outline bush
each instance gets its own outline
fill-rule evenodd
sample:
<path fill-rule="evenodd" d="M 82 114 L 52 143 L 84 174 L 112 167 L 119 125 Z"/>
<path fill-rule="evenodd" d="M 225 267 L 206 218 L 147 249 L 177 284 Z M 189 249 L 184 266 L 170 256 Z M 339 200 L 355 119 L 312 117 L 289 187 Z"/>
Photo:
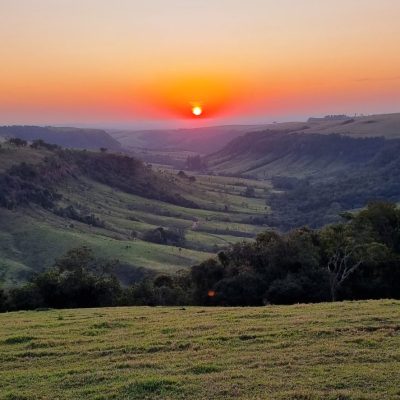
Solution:
<path fill-rule="evenodd" d="M 8 143 L 15 146 L 19 147 L 23 147 L 27 146 L 27 141 L 19 138 L 11 138 L 6 142 Z"/>
<path fill-rule="evenodd" d="M 36 149 L 43 148 L 52 151 L 56 150 L 61 148 L 61 147 L 55 144 L 51 144 L 46 142 L 41 139 L 36 139 L 38 140 L 34 140 L 30 146 L 32 148 Z"/>
<path fill-rule="evenodd" d="M 243 196 L 248 197 L 255 197 L 255 189 L 253 187 L 247 186 L 245 192 L 244 190 Z"/>
<path fill-rule="evenodd" d="M 5 291 L 1 288 L 0 289 L 0 312 L 1 312 L 6 310 L 6 305 L 7 299 Z"/>
<path fill-rule="evenodd" d="M 162 227 L 159 227 L 155 229 L 147 232 L 143 236 L 143 240 L 154 243 L 161 244 L 179 246 L 183 246 L 185 243 L 185 231 L 182 229 L 166 229 Z"/>
<path fill-rule="evenodd" d="M 32 283 L 29 283 L 23 286 L 11 289 L 8 294 L 8 301 L 6 305 L 6 310 L 31 310 L 45 306 L 45 304 L 40 292 L 40 291 L 36 285 Z"/>
<path fill-rule="evenodd" d="M 112 306 L 119 304 L 122 291 L 120 284 L 114 275 L 109 271 L 113 265 L 94 258 L 90 249 L 84 247 L 69 251 L 64 257 L 56 261 L 55 265 L 47 271 L 36 275 L 29 283 L 17 288 L 10 290 L 7 308 L 11 310 L 45 308 L 76 308 L 89 307 Z"/>
<path fill-rule="evenodd" d="M 104 228 L 106 223 L 93 214 L 83 214 L 72 206 L 71 205 L 64 208 L 59 208 L 54 211 L 55 214 L 64 218 L 68 218 L 89 225 L 97 227 Z"/>

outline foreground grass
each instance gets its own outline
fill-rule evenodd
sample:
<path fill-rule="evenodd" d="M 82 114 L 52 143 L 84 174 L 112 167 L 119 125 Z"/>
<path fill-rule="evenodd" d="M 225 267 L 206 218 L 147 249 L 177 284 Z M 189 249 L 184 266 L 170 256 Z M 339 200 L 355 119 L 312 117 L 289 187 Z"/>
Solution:
<path fill-rule="evenodd" d="M 271 399 L 301 400 L 322 399 L 326 400 L 400 399 L 400 301 L 370 301 L 328 304 L 254 308 L 150 308 L 146 307 L 39 311 L 0 314 L 0 399 Z"/>

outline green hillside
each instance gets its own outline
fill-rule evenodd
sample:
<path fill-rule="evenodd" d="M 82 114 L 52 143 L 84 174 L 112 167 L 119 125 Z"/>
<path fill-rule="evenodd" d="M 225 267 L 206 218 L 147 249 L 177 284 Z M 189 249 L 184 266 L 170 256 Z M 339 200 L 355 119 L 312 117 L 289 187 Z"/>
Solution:
<path fill-rule="evenodd" d="M 264 179 L 268 179 L 275 176 L 291 176 L 299 178 L 310 176 L 325 176 L 362 166 L 373 159 L 388 143 L 383 137 L 367 138 L 353 138 L 336 134 L 327 135 L 303 133 L 292 131 L 267 130 L 265 131 L 249 133 L 232 141 L 221 150 L 206 157 L 209 168 L 218 173 Z"/>
<path fill-rule="evenodd" d="M 384 200 L 395 202 L 400 201 L 400 189 L 398 176 L 400 172 L 400 140 L 382 137 L 357 137 L 335 134 L 300 133 L 294 127 L 293 130 L 271 130 L 249 133 L 232 141 L 221 150 L 204 158 L 209 169 L 215 173 L 270 181 L 274 190 L 268 191 L 267 200 L 270 210 L 265 222 L 270 226 L 284 230 L 305 225 L 319 227 L 338 221 L 341 212 L 365 207 L 371 201 Z"/>
<path fill-rule="evenodd" d="M 399 302 L 387 300 L 310 305 L 280 306 L 252 308 L 158 308 L 138 307 L 37 311 L 0 314 L 0 399 L 98 399 L 208 399 L 329 400 L 400 400 L 399 382 L 400 378 L 400 350 Z"/>
<path fill-rule="evenodd" d="M 264 228 L 255 224 L 255 220 L 266 211 L 265 196 L 270 187 L 268 183 L 198 175 L 193 181 L 186 175 L 180 178 L 175 171 L 151 169 L 142 163 L 129 157 L 106 153 L 12 146 L 3 143 L 0 152 L 0 237 L 0 280 L 8 284 L 20 282 L 33 270 L 39 271 L 51 266 L 55 259 L 74 247 L 86 245 L 94 249 L 97 256 L 119 260 L 127 271 L 141 267 L 155 270 L 172 271 L 190 266 L 232 243 L 253 237 Z M 155 243 L 147 241 L 145 235 L 161 227 L 184 235 L 183 243 Z M 254 197 L 245 197 L 243 193 L 248 185 L 256 188 Z"/>

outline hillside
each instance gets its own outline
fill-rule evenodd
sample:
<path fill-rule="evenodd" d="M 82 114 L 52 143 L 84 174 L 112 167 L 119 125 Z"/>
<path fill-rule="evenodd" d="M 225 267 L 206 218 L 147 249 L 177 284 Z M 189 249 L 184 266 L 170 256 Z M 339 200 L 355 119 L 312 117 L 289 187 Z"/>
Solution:
<path fill-rule="evenodd" d="M 204 154 L 208 154 L 220 150 L 232 140 L 251 132 L 267 131 L 318 134 L 339 134 L 354 137 L 374 137 L 383 136 L 389 139 L 400 138 L 400 113 L 387 114 L 353 117 L 348 117 L 343 120 L 311 119 L 306 122 L 288 122 L 268 124 L 248 125 L 233 125 L 186 129 L 132 130 L 108 130 L 109 134 L 116 139 L 125 147 L 130 149 L 167 150 L 189 151 Z"/>
<path fill-rule="evenodd" d="M 255 219 L 266 210 L 264 193 L 269 187 L 268 183 L 228 178 L 199 176 L 193 181 L 187 176 L 179 177 L 175 171 L 160 171 L 153 169 L 130 157 L 109 153 L 14 146 L 2 143 L 0 150 L 0 280 L 8 284 L 22 281 L 33 271 L 39 271 L 51 266 L 55 259 L 71 248 L 86 245 L 94 249 L 97 256 L 112 259 L 119 259 L 122 266 L 121 278 L 126 284 L 144 273 L 141 268 L 153 270 L 174 271 L 180 268 L 186 268 L 202 260 L 231 243 L 256 236 L 263 228 L 254 224 Z M 255 188 L 256 196 L 251 199 L 242 195 L 248 184 Z M 171 239 L 159 238 L 159 227 L 164 228 Z"/>
<path fill-rule="evenodd" d="M 387 139 L 383 137 L 357 137 L 335 134 L 300 133 L 296 130 L 271 130 L 249 133 L 232 141 L 220 151 L 205 157 L 209 170 L 217 174 L 250 178 L 271 181 L 274 190 L 268 193 L 267 202 L 271 211 L 266 217 L 266 224 L 285 230 L 304 225 L 319 227 L 339 220 L 340 212 L 364 207 L 368 202 L 378 200 L 400 201 L 400 189 L 398 177 L 400 172 L 400 139 Z"/>
<path fill-rule="evenodd" d="M 318 227 L 338 221 L 338 214 L 344 211 L 364 208 L 369 202 L 385 200 L 396 203 L 400 201 L 400 183 L 399 179 L 400 167 L 400 140 L 389 140 L 377 153 L 371 160 L 354 168 L 344 169 L 338 173 L 324 174 L 323 170 L 317 177 L 288 181 L 286 179 L 278 178 L 273 179 L 275 188 L 281 190 L 270 194 L 268 201 L 272 211 L 265 221 L 271 225 L 286 230 L 296 226 L 308 225 L 312 227 Z"/>
<path fill-rule="evenodd" d="M 0 129 L 0 137 L 7 138 L 16 137 L 28 141 L 39 140 L 39 139 L 51 144 L 55 144 L 63 147 L 83 149 L 94 149 L 107 148 L 113 150 L 121 150 L 121 146 L 119 142 L 111 137 L 108 133 L 103 130 L 95 129 L 87 129 L 64 127 L 50 127 L 28 126 L 2 126 Z"/>
<path fill-rule="evenodd" d="M 306 124 L 308 133 L 331 134 L 340 134 L 355 137 L 370 137 L 383 136 L 388 139 L 400 138 L 400 113 L 395 113 L 391 114 L 381 114 L 364 116 L 352 117 L 347 118 L 341 121 L 325 121 L 307 122 Z"/>
<path fill-rule="evenodd" d="M 116 139 L 125 147 L 132 150 L 144 149 L 153 150 L 167 150 L 171 151 L 176 150 L 194 152 L 204 154 L 213 152 L 221 148 L 231 140 L 248 132 L 259 129 L 263 129 L 263 125 L 232 125 L 230 126 L 220 126 L 186 129 L 169 129 L 133 131 L 127 130 L 108 130 L 109 134 Z"/>
<path fill-rule="evenodd" d="M 328 135 L 301 133 L 289 131 L 266 131 L 249 133 L 232 141 L 221 150 L 205 158 L 209 168 L 218 173 L 244 176 L 264 179 L 276 176 L 289 176 L 302 177 L 319 174 L 324 175 L 342 170 L 356 167 L 365 164 L 378 154 L 385 144 L 385 138 L 353 138 L 336 134 Z"/>
<path fill-rule="evenodd" d="M 120 142 L 124 148 L 134 153 L 140 158 L 148 162 L 172 166 L 176 168 L 184 168 L 187 157 L 195 154 L 210 155 L 209 159 L 217 172 L 225 174 L 241 174 L 245 173 L 249 176 L 256 176 L 260 178 L 272 175 L 274 167 L 279 171 L 292 161 L 289 154 L 287 160 L 278 160 L 272 165 L 270 159 L 265 160 L 254 154 L 245 152 L 248 144 L 246 140 L 253 142 L 253 148 L 259 153 L 265 146 L 269 135 L 285 135 L 289 133 L 302 137 L 309 135 L 340 135 L 355 138 L 372 138 L 383 137 L 387 139 L 400 139 L 400 113 L 353 117 L 337 116 L 318 118 L 310 118 L 305 122 L 287 122 L 257 125 L 242 125 L 220 126 L 186 129 L 167 129 L 135 131 L 131 130 L 108 130 L 109 134 Z M 317 160 L 312 164 L 308 166 L 308 159 L 300 160 L 298 165 L 293 165 L 293 169 L 303 171 L 306 167 L 306 174 L 323 168 L 328 164 L 335 164 L 332 158 L 327 160 Z M 239 153 L 235 153 L 239 160 L 231 160 L 231 147 L 236 143 L 240 148 L 244 143 L 243 150 Z M 267 172 L 263 165 L 269 162 Z"/>
<path fill-rule="evenodd" d="M 0 372 L 0 399 L 6 399 L 193 399 L 203 399 L 334 400 L 395 400 L 400 398 L 398 383 L 400 379 L 400 350 L 399 302 L 387 300 L 310 305 L 280 306 L 252 308 L 165 308 L 143 307 L 37 311 L 0 314 L 0 360 L 3 367 Z"/>
<path fill-rule="evenodd" d="M 278 175 L 303 177 L 310 175 L 324 175 L 344 169 L 365 164 L 378 154 L 388 140 L 400 140 L 400 113 L 396 114 L 374 115 L 365 117 L 321 118 L 311 118 L 306 122 L 279 123 L 268 125 L 261 129 L 256 129 L 234 139 L 221 148 L 206 157 L 209 165 L 212 170 L 219 173 L 255 177 L 263 179 Z"/>

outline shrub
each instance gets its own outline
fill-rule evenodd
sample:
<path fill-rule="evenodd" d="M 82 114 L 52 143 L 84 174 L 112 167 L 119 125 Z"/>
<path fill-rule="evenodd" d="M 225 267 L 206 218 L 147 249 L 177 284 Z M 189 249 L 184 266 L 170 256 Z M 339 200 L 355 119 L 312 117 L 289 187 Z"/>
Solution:
<path fill-rule="evenodd" d="M 255 197 L 255 189 L 253 187 L 247 186 L 246 189 L 243 194 L 246 197 Z"/>
<path fill-rule="evenodd" d="M 38 139 L 33 141 L 30 147 L 34 148 L 35 149 L 43 148 L 52 151 L 60 148 L 61 147 L 55 144 L 51 144 L 46 142 L 41 139 Z"/>
<path fill-rule="evenodd" d="M 147 232 L 143 235 L 143 240 L 154 243 L 178 246 L 183 246 L 185 243 L 185 231 L 182 229 L 166 229 L 162 227 L 158 227 L 157 229 L 151 230 Z"/>
<path fill-rule="evenodd" d="M 19 138 L 9 138 L 7 142 L 12 145 L 19 147 L 23 147 L 27 146 L 27 141 Z"/>

